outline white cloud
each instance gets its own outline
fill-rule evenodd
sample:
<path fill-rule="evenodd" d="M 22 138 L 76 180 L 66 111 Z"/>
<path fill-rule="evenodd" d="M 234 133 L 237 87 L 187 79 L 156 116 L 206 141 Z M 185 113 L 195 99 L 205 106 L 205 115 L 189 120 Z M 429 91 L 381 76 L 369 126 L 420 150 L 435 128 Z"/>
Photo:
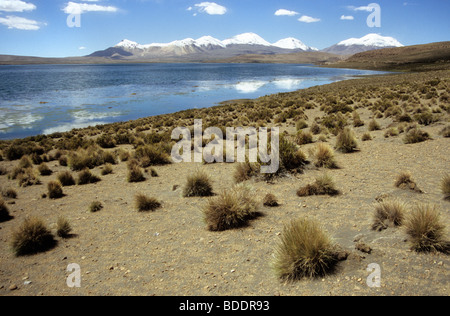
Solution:
<path fill-rule="evenodd" d="M 223 15 L 227 12 L 227 8 L 216 3 L 212 2 L 203 2 L 195 5 L 196 8 L 198 8 L 198 11 L 202 13 L 206 13 L 210 15 Z"/>
<path fill-rule="evenodd" d="M 87 12 L 117 12 L 118 10 L 116 7 L 112 6 L 105 6 L 94 4 L 78 3 L 72 2 L 68 2 L 66 6 L 62 10 L 67 14 L 83 14 Z M 96 0 L 89 0 L 92 2 L 96 2 Z"/>
<path fill-rule="evenodd" d="M 0 17 L 0 24 L 2 24 L 8 27 L 8 29 L 30 30 L 39 30 L 40 28 L 39 24 L 37 21 L 31 20 L 25 18 L 14 16 L 6 16 L 6 18 Z"/>
<path fill-rule="evenodd" d="M 83 50 L 88 49 L 86 47 L 82 46 L 78 48 L 80 49 L 78 50 Z"/>
<path fill-rule="evenodd" d="M 350 10 L 355 11 L 361 11 L 372 12 L 374 8 L 373 6 L 361 6 L 359 7 L 351 6 L 346 7 Z"/>
<path fill-rule="evenodd" d="M 298 12 L 294 11 L 292 11 L 284 9 L 280 9 L 275 12 L 275 16 L 294 16 L 299 14 Z"/>
<path fill-rule="evenodd" d="M 20 0 L 0 0 L 0 11 L 11 12 L 18 12 L 31 11 L 36 9 L 36 7 L 34 4 L 25 2 Z"/>
<path fill-rule="evenodd" d="M 343 20 L 354 20 L 354 17 L 352 16 L 348 16 L 342 15 L 340 19 Z"/>
<path fill-rule="evenodd" d="M 298 19 L 298 21 L 306 23 L 313 23 L 321 21 L 320 19 L 311 17 L 309 16 L 304 15 Z"/>

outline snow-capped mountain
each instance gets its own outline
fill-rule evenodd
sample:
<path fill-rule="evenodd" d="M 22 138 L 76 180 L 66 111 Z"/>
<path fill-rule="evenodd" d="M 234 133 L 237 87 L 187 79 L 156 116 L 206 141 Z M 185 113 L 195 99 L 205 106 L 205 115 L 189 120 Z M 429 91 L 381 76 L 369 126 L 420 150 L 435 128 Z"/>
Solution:
<path fill-rule="evenodd" d="M 325 52 L 343 55 L 352 55 L 356 53 L 377 49 L 384 48 L 399 47 L 403 47 L 404 45 L 394 38 L 372 33 L 367 35 L 360 38 L 352 38 L 342 41 L 337 44 L 323 50 Z"/>
<path fill-rule="evenodd" d="M 89 56 L 115 58 L 119 59 L 124 58 L 130 59 L 137 58 L 150 58 L 183 57 L 197 55 L 199 58 L 212 53 L 217 57 L 224 58 L 245 54 L 278 54 L 305 51 L 315 51 L 316 49 L 309 47 L 297 39 L 293 38 L 284 39 L 272 44 L 267 41 L 255 33 L 244 33 L 222 41 L 210 36 L 204 36 L 198 39 L 189 38 L 166 43 L 155 43 L 143 45 L 126 39 L 115 45 L 103 51 L 98 51 Z"/>

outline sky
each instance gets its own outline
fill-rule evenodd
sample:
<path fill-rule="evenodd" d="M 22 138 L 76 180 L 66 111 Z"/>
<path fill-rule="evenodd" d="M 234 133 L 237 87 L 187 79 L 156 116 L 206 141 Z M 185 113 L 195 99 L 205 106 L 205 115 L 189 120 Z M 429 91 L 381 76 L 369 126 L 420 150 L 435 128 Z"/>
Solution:
<path fill-rule="evenodd" d="M 113 46 L 125 38 L 142 44 L 165 43 L 186 38 L 197 38 L 208 35 L 223 40 L 242 33 L 251 32 L 255 33 L 272 43 L 284 38 L 291 37 L 297 38 L 309 46 L 323 49 L 348 38 L 359 37 L 372 33 L 393 37 L 405 45 L 411 45 L 450 40 L 450 0 L 269 0 L 212 0 L 204 2 L 199 0 L 0 0 L 0 54 L 48 57 L 82 56 Z M 379 17 L 380 25 L 368 25 L 367 19 L 373 12 L 372 3 L 378 4 L 380 11 Z"/>

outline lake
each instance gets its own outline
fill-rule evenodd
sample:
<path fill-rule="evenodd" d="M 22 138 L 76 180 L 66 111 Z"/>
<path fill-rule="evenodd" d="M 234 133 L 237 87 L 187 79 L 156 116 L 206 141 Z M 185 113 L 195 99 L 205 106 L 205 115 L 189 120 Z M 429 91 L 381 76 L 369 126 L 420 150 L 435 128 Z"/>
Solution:
<path fill-rule="evenodd" d="M 36 65 L 0 66 L 0 139 L 11 139 L 40 134 L 47 134 L 95 125 L 136 119 L 144 117 L 170 113 L 192 108 L 201 108 L 214 106 L 225 100 L 248 98 L 255 98 L 269 94 L 292 91 L 352 78 L 362 75 L 378 74 L 379 72 L 359 70 L 322 68 L 309 65 L 291 64 L 116 64 L 114 65 Z"/>

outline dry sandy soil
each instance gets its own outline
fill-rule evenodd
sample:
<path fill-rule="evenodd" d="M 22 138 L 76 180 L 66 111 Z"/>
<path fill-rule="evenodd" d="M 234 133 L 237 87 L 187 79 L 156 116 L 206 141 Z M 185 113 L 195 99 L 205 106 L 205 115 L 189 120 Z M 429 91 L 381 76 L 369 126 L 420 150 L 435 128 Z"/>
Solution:
<path fill-rule="evenodd" d="M 450 261 L 448 255 L 440 253 L 418 253 L 411 251 L 404 228 L 390 228 L 381 232 L 370 230 L 377 197 L 388 195 L 406 202 L 411 207 L 418 203 L 432 203 L 440 208 L 443 223 L 450 224 L 449 202 L 444 200 L 440 188 L 440 181 L 450 165 L 450 139 L 439 136 L 439 132 L 446 124 L 441 122 L 422 128 L 432 136 L 432 140 L 416 144 L 404 144 L 401 136 L 384 138 L 385 130 L 371 132 L 373 141 L 362 142 L 361 137 L 368 125 L 355 128 L 360 151 L 350 154 L 335 153 L 340 169 L 326 171 L 333 177 L 341 194 L 337 196 L 297 197 L 296 190 L 312 181 L 325 170 L 308 165 L 302 174 L 291 175 L 277 179 L 272 183 L 253 180 L 247 181 L 261 201 L 267 193 L 275 194 L 281 205 L 274 208 L 259 206 L 263 216 L 251 221 L 248 227 L 220 232 L 209 232 L 203 220 L 202 208 L 208 198 L 184 198 L 181 193 L 187 177 L 199 168 L 209 174 L 216 194 L 233 186 L 234 164 L 177 164 L 155 167 L 160 177 L 153 178 L 147 175 L 147 181 L 140 183 L 128 183 L 126 179 L 127 167 L 125 161 L 113 167 L 113 174 L 103 176 L 99 183 L 80 186 L 64 187 L 65 197 L 55 200 L 40 197 L 47 191 L 47 182 L 55 179 L 58 172 L 67 169 L 55 161 L 48 163 L 54 175 L 39 178 L 43 184 L 19 189 L 15 180 L 8 180 L 6 175 L 0 176 L 0 186 L 4 189 L 12 186 L 18 193 L 17 200 L 6 199 L 12 220 L 0 224 L 0 295 L 204 295 L 208 296 L 241 295 L 245 296 L 344 295 L 448 295 L 450 291 Z M 305 217 L 319 221 L 337 244 L 350 253 L 348 260 L 340 262 L 335 272 L 323 278 L 284 283 L 277 278 L 271 267 L 284 225 L 292 219 Z M 49 251 L 31 256 L 15 257 L 10 246 L 11 233 L 29 215 L 41 216 L 54 233 L 58 216 L 64 215 L 72 225 L 74 237 L 67 239 L 57 238 L 58 245 Z M 162 201 L 162 208 L 150 213 L 138 213 L 134 205 L 134 199 L 137 192 L 156 197 Z M 402 190 L 394 186 L 395 176 L 402 171 L 409 171 L 423 194 Z M 70 288 L 66 285 L 67 265 L 77 263 L 81 268 L 81 288 Z M 371 288 L 365 282 L 372 271 L 367 271 L 368 264 L 377 263 L 381 268 L 381 288 Z M 88 211 L 89 204 L 95 200 L 101 201 L 105 208 L 94 214 Z M 370 254 L 356 250 L 356 241 L 363 242 L 372 249 Z M 368 123 L 372 115 L 367 109 L 359 109 L 361 118 Z M 2 161 L 0 164 L 10 171 L 18 162 Z M 392 122 L 390 118 L 378 120 L 384 130 Z M 306 112 L 311 121 L 319 113 L 318 108 Z M 294 135 L 296 127 L 284 124 L 282 128 Z M 305 153 L 316 144 L 301 146 Z M 330 135 L 328 142 L 333 146 L 336 138 Z M 102 168 L 94 168 L 93 172 L 99 176 Z"/>

